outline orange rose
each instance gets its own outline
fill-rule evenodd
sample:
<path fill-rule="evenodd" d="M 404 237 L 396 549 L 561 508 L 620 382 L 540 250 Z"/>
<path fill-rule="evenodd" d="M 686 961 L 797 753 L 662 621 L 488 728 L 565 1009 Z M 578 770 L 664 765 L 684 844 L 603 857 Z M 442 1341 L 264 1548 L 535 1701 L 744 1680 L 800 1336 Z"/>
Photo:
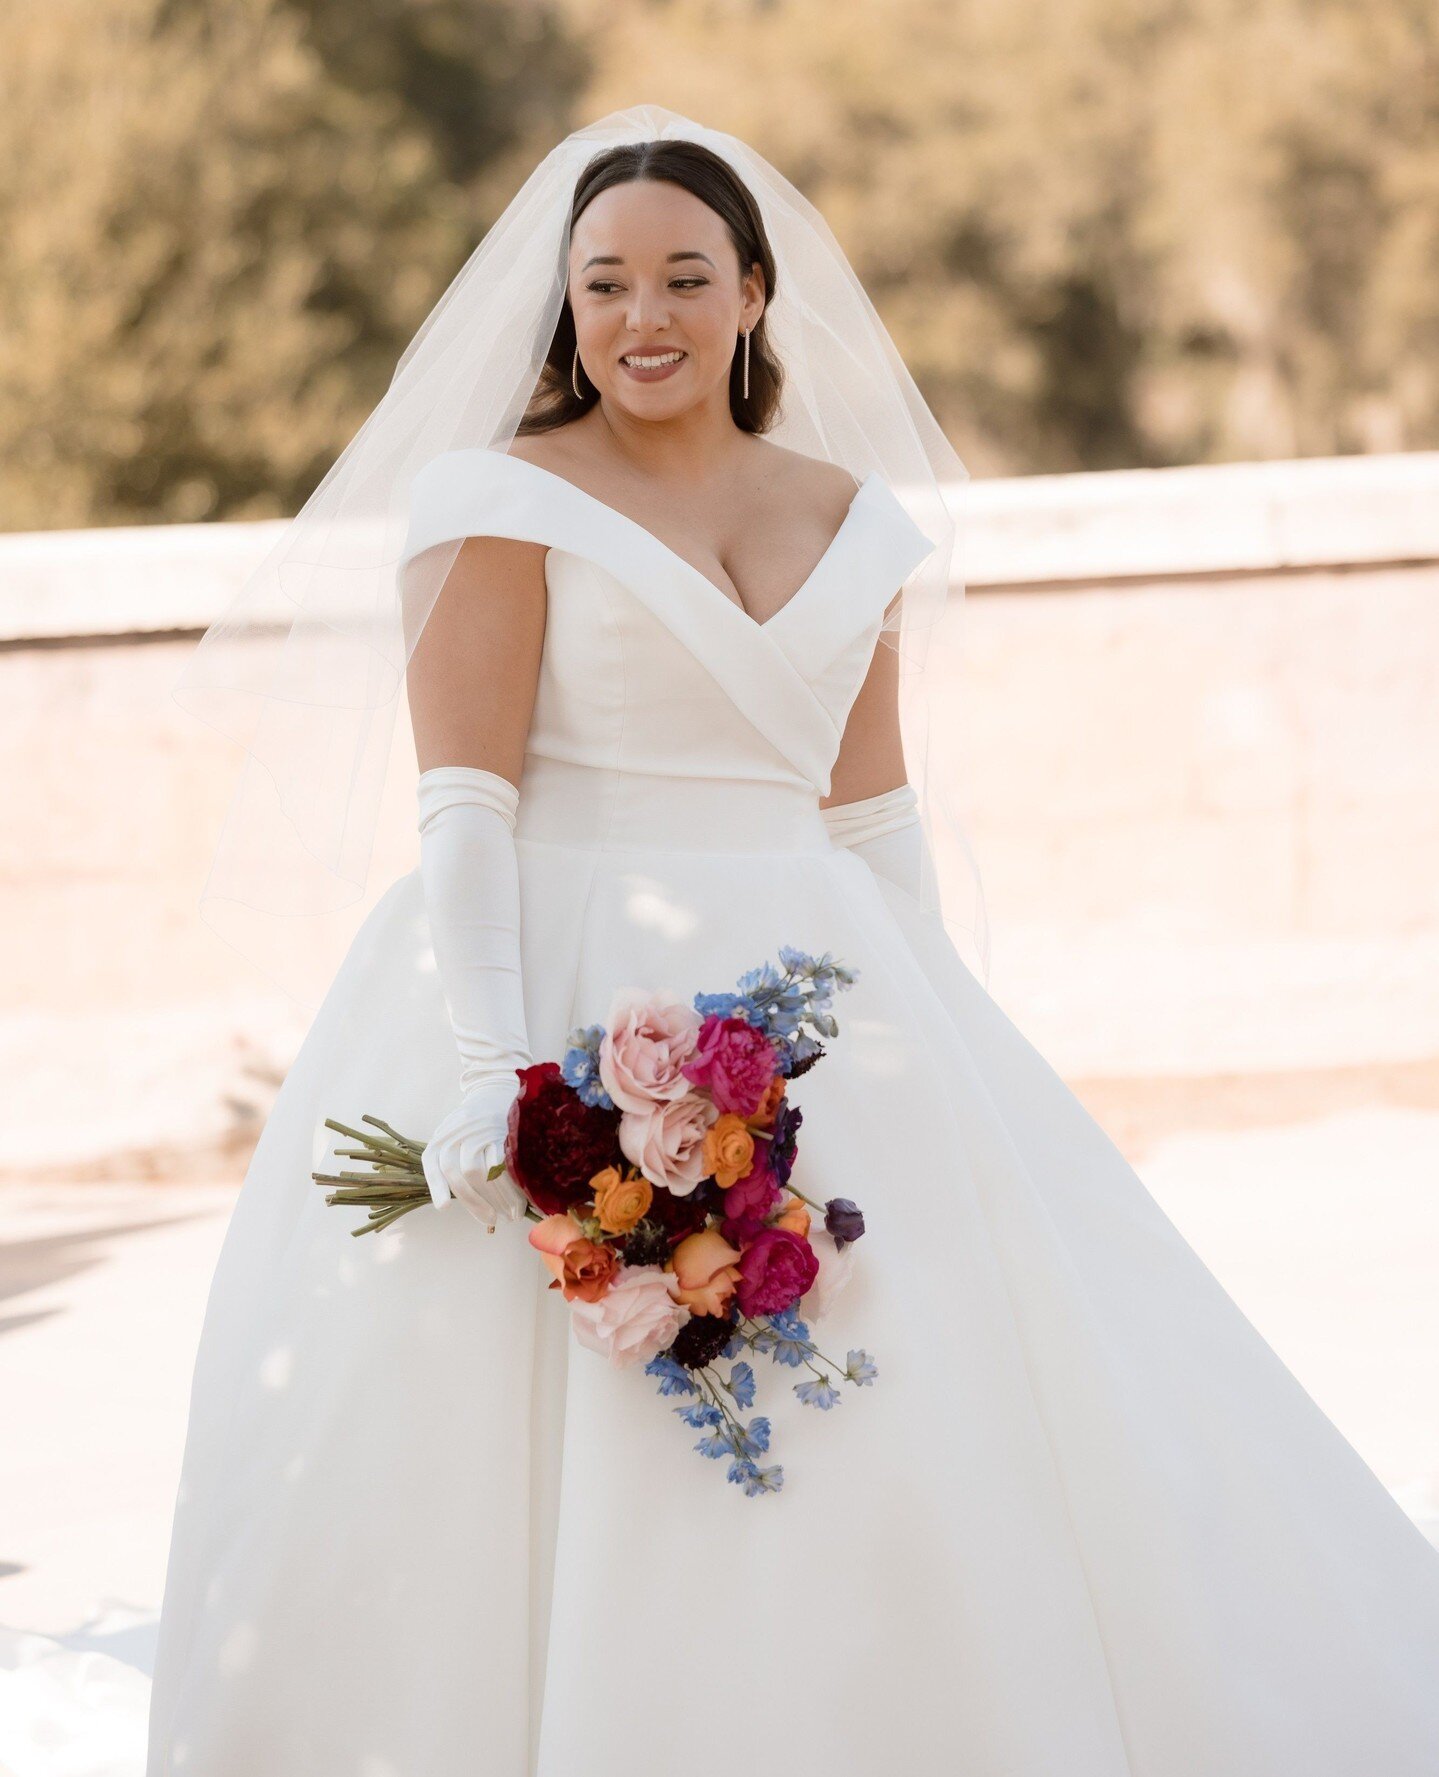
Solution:
<path fill-rule="evenodd" d="M 703 1163 L 706 1173 L 712 1174 L 720 1187 L 727 1189 L 750 1170 L 753 1162 L 755 1141 L 743 1118 L 733 1111 L 720 1114 L 705 1132 L 703 1143 Z"/>
<path fill-rule="evenodd" d="M 726 1314 L 740 1277 L 739 1261 L 742 1255 L 715 1228 L 707 1228 L 685 1237 L 675 1246 L 669 1268 L 673 1270 L 676 1283 L 671 1292 L 676 1300 L 696 1314 Z"/>
<path fill-rule="evenodd" d="M 780 1103 L 783 1098 L 787 1081 L 784 1075 L 776 1073 L 768 1083 L 764 1094 L 750 1121 L 766 1129 L 772 1125 Z"/>
<path fill-rule="evenodd" d="M 626 1176 L 618 1167 L 609 1166 L 593 1176 L 590 1183 L 594 1192 L 595 1212 L 602 1228 L 609 1233 L 627 1232 L 647 1213 L 653 1198 L 653 1188 L 643 1174 L 636 1171 Z"/>
<path fill-rule="evenodd" d="M 800 1197 L 790 1195 L 781 1212 L 769 1225 L 788 1229 L 802 1237 L 807 1237 L 811 1222 L 810 1210 Z"/>
<path fill-rule="evenodd" d="M 568 1300 L 578 1297 L 588 1302 L 594 1302 L 606 1294 L 622 1262 L 616 1249 L 606 1243 L 598 1243 L 582 1237 L 567 1248 L 562 1256 L 563 1273 L 550 1287 L 561 1287 L 564 1297 Z"/>
<path fill-rule="evenodd" d="M 582 1231 L 568 1213 L 558 1212 L 546 1216 L 529 1229 L 528 1242 L 540 1253 L 546 1264 L 558 1278 L 562 1271 L 560 1256 L 573 1241 L 582 1237 Z"/>
<path fill-rule="evenodd" d="M 610 1246 L 590 1240 L 567 1213 L 546 1216 L 530 1230 L 529 1240 L 554 1275 L 550 1288 L 560 1287 L 566 1299 L 580 1298 L 592 1302 L 605 1294 L 621 1262 L 618 1253 Z"/>

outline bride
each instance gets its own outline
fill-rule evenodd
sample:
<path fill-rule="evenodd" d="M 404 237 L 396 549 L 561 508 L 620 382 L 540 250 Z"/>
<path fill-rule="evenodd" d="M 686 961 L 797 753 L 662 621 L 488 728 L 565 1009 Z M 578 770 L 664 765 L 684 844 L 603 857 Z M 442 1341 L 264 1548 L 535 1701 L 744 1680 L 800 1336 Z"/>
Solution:
<path fill-rule="evenodd" d="M 649 105 L 578 130 L 543 161 L 406 352 L 387 397 L 186 671 L 180 694 L 246 744 L 247 765 L 210 881 L 208 912 L 259 962 L 323 1000 L 257 1148 L 219 1257 L 196 1363 L 151 1697 L 147 1777 L 715 1777 L 756 1764 L 808 1777 L 939 1771 L 1010 1777 L 1426 1777 L 1439 1769 L 1439 1560 L 1167 1221 L 1116 1148 L 989 996 L 949 934 L 984 942 L 982 897 L 928 757 L 927 641 L 951 588 L 955 460 L 822 220 L 752 149 Z M 809 1230 L 825 1286 L 816 1344 L 873 1359 L 878 1375 L 822 1408 L 757 1359 L 776 1452 L 723 1478 L 643 1369 L 585 1350 L 529 1241 L 522 1193 L 499 1164 L 518 1069 L 563 1056 L 572 1032 L 606 1017 L 617 993 L 721 993 L 785 946 L 853 969 L 822 1064 L 804 1075 L 796 1189 L 862 1205 L 863 1239 Z M 352 1124 L 368 1111 L 429 1140 L 422 1162 L 434 1203 L 359 1241 L 360 1216 L 318 1191 L 327 1116 Z M 337 967 L 306 934 L 364 883 L 399 690 L 413 727 L 418 863 L 379 897 Z"/>

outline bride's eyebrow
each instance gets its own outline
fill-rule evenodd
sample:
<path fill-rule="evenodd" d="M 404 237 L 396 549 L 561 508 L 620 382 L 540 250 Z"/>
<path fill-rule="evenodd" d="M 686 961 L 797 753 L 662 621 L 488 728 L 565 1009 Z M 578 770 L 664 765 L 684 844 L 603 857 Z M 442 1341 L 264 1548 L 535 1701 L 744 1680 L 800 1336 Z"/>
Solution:
<path fill-rule="evenodd" d="M 666 263 L 689 259 L 699 259 L 715 270 L 714 262 L 704 253 L 697 250 L 679 250 L 666 255 Z M 593 256 L 584 262 L 580 269 L 581 273 L 594 265 L 622 265 L 624 261 L 622 256 Z"/>

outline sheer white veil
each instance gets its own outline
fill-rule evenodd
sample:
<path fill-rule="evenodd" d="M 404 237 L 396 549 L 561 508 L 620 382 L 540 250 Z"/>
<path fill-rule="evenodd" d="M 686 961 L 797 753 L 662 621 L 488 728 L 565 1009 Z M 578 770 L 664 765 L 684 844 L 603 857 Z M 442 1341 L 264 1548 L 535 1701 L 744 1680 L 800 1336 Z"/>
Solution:
<path fill-rule="evenodd" d="M 952 715 L 957 651 L 950 643 L 965 590 L 956 511 L 968 473 L 941 431 L 821 214 L 771 165 L 744 143 L 660 106 L 642 105 L 607 115 L 567 136 L 541 161 L 451 283 L 403 353 L 386 394 L 190 656 L 172 689 L 180 704 L 243 747 L 239 777 L 200 897 L 201 918 L 306 1009 L 318 1007 L 352 933 L 335 915 L 350 908 L 355 925 L 385 885 L 371 882 L 385 784 L 398 769 L 395 718 L 408 659 L 460 544 L 426 550 L 397 584 L 413 476 L 431 458 L 461 447 L 508 448 L 536 386 L 565 303 L 572 199 L 587 162 L 612 146 L 675 136 L 700 143 L 731 164 L 756 201 L 776 266 L 764 327 L 784 375 L 781 418 L 765 435 L 790 448 L 844 465 L 858 478 L 879 470 L 935 549 L 911 575 L 879 638 L 900 653 L 900 701 L 906 768 L 938 866 L 920 893 L 987 983 L 990 944 L 981 876 L 958 807 L 955 761 L 935 759 L 931 733 L 938 689 Z M 937 661 L 933 632 L 947 613 L 946 645 Z"/>

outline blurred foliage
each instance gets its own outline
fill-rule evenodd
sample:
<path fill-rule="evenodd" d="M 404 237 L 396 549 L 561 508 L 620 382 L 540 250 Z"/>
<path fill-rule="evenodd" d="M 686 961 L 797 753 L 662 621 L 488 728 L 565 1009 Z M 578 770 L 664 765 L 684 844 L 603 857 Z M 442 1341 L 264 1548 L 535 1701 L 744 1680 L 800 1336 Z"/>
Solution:
<path fill-rule="evenodd" d="M 299 505 L 382 393 L 404 344 L 539 156 L 577 122 L 649 99 L 750 139 L 824 211 L 962 456 L 977 475 L 1439 446 L 1439 10 L 1420 0 L 974 0 L 628 0 L 368 0 L 52 0 L 7 24 L 6 108 L 0 115 L 0 201 L 9 249 L 1 262 L 0 525 L 13 528 L 290 512 Z"/>
<path fill-rule="evenodd" d="M 568 114 L 585 62 L 547 8 L 479 0 L 372 0 L 364 15 L 325 0 L 48 0 L 7 23 L 6 105 L 0 109 L 0 212 L 8 247 L 0 262 L 0 525 L 8 529 L 281 514 L 297 509 L 383 392 L 406 342 L 526 172 L 507 158 L 555 112 Z"/>

